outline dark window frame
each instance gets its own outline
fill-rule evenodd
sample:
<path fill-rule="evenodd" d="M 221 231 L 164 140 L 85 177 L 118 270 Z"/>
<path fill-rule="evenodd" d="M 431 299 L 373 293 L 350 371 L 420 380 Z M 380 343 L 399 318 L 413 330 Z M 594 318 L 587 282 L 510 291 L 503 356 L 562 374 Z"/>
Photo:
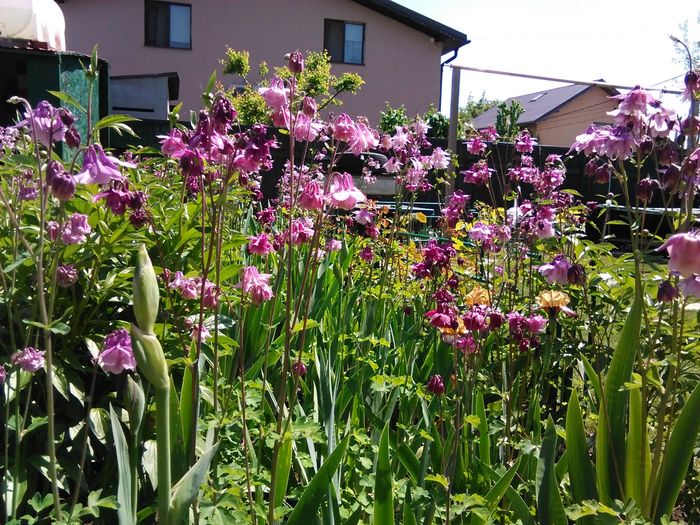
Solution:
<path fill-rule="evenodd" d="M 181 2 L 174 2 L 166 0 L 144 0 L 144 46 L 166 49 L 183 50 L 192 50 L 192 4 Z M 149 20 L 148 15 L 149 11 L 149 7 L 155 5 L 160 5 L 167 6 L 169 12 L 170 6 L 176 6 L 187 7 L 189 10 L 189 47 L 179 46 L 174 46 L 170 45 L 170 32 L 169 17 L 168 20 L 168 43 L 163 45 L 157 43 L 157 38 L 153 38 L 149 39 Z"/>
<path fill-rule="evenodd" d="M 331 63 L 360 66 L 365 66 L 365 53 L 366 31 L 366 23 L 346 20 L 324 18 L 324 50 L 328 51 L 328 28 L 330 24 L 342 24 L 342 42 L 343 55 L 341 60 L 336 59 L 329 51 L 331 58 Z M 362 41 L 361 62 L 348 62 L 345 56 L 346 28 L 347 24 L 362 26 Z"/>

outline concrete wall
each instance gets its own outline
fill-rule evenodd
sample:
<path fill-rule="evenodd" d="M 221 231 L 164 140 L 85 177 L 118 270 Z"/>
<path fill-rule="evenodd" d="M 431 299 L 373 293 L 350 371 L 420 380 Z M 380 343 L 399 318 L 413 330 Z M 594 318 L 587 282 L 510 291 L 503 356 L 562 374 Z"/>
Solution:
<path fill-rule="evenodd" d="M 200 109 L 200 94 L 214 69 L 219 71 L 218 78 L 228 85 L 241 84 L 240 78 L 221 76 L 219 60 L 224 56 L 227 45 L 235 49 L 248 49 L 251 54 L 252 73 L 256 71 L 258 62 L 264 60 L 270 65 L 282 65 L 284 54 L 294 49 L 319 51 L 323 48 L 324 18 L 365 23 L 365 65 L 334 65 L 334 72 L 350 71 L 360 74 L 367 83 L 356 97 L 344 96 L 346 103 L 337 112 L 344 111 L 352 115 L 366 115 L 375 125 L 386 100 L 394 106 L 404 104 L 410 114 L 423 113 L 430 103 L 438 103 L 441 47 L 424 34 L 349 0 L 257 0 L 248 2 L 225 0 L 192 0 L 192 50 L 155 48 L 144 46 L 144 0 L 67 0 L 62 5 L 66 21 L 66 41 L 69 49 L 89 53 L 95 43 L 99 44 L 99 55 L 111 64 L 110 75 L 131 75 L 177 71 L 180 78 L 180 98 L 186 109 Z M 258 78 L 252 74 L 249 81 L 257 82 Z"/>
<path fill-rule="evenodd" d="M 547 117 L 538 122 L 534 131 L 538 138 L 540 144 L 553 146 L 570 147 L 577 135 L 582 134 L 591 123 L 612 123 L 613 118 L 605 113 L 616 108 L 617 101 L 609 99 L 609 94 L 599 87 L 594 86 L 569 102 Z"/>

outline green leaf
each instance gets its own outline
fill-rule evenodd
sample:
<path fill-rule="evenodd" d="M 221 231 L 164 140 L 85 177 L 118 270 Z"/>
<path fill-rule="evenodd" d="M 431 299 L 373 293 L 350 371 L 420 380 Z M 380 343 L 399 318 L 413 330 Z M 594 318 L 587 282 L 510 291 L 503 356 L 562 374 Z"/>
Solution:
<path fill-rule="evenodd" d="M 342 459 L 349 441 L 350 435 L 349 433 L 331 453 L 324 462 L 304 490 L 300 498 L 289 517 L 286 525 L 298 525 L 310 523 L 316 515 L 319 507 L 328 493 L 328 488 L 332 483 L 332 478 Z"/>
<path fill-rule="evenodd" d="M 287 435 L 283 436 L 279 451 L 277 469 L 278 467 L 278 474 L 276 478 L 275 489 L 275 495 L 274 508 L 281 506 L 285 498 L 291 468 L 293 445 L 293 441 L 292 436 L 288 433 Z"/>
<path fill-rule="evenodd" d="M 292 327 L 292 333 L 296 333 L 299 332 L 320 326 L 320 323 L 315 320 L 311 319 L 299 321 Z"/>
<path fill-rule="evenodd" d="M 406 443 L 401 443 L 399 446 L 395 447 L 395 451 L 399 460 L 408 473 L 414 483 L 417 485 L 419 484 L 420 472 L 421 468 L 420 463 L 416 456 Z"/>
<path fill-rule="evenodd" d="M 597 500 L 597 494 L 593 466 L 590 459 L 582 415 L 576 390 L 572 390 L 566 414 L 566 449 L 568 457 L 568 468 L 572 491 L 573 500 L 578 503 L 588 500 Z"/>
<path fill-rule="evenodd" d="M 488 431 L 488 422 L 486 414 L 483 393 L 478 390 L 476 397 L 476 414 L 479 418 L 480 422 L 478 427 L 479 431 L 479 439 L 478 443 L 479 447 L 479 457 L 482 463 L 491 466 L 490 451 L 490 439 Z"/>
<path fill-rule="evenodd" d="M 117 499 L 119 503 L 119 507 L 117 513 L 120 525 L 134 525 L 136 522 L 136 512 L 137 502 L 132 500 L 132 487 L 135 480 L 132 480 L 130 466 L 129 451 L 126 439 L 122 429 L 120 421 L 110 403 L 110 419 L 117 460 L 118 476 Z"/>
<path fill-rule="evenodd" d="M 596 439 L 596 472 L 599 496 L 602 502 L 608 505 L 615 499 L 623 499 L 622 491 L 624 482 L 622 478 L 624 472 L 627 411 L 629 392 L 623 385 L 630 380 L 639 344 L 642 308 L 641 286 L 638 282 L 635 286 L 635 298 L 612 357 L 608 372 L 606 376 L 601 405 L 599 409 L 599 421 Z"/>
<path fill-rule="evenodd" d="M 403 508 L 403 525 L 417 525 L 415 516 L 411 507 L 411 495 L 410 484 L 407 484 Z"/>
<path fill-rule="evenodd" d="M 382 432 L 380 439 L 376 465 L 375 480 L 373 525 L 394 525 L 394 515 L 392 485 L 392 476 L 389 452 L 389 428 L 387 422 Z"/>
<path fill-rule="evenodd" d="M 673 510 L 690 463 L 700 427 L 700 383 L 694 389 L 680 413 L 671 433 L 662 463 L 660 476 L 657 488 L 656 508 L 654 514 L 654 521 L 657 522 L 664 514 L 670 514 Z"/>
<path fill-rule="evenodd" d="M 218 442 L 201 456 L 195 464 L 185 474 L 172 489 L 171 494 L 171 508 L 169 516 L 170 523 L 174 524 L 179 523 L 187 512 L 188 508 L 198 494 L 200 487 L 204 481 L 209 471 L 210 463 L 218 448 Z"/>
<path fill-rule="evenodd" d="M 630 391 L 629 418 L 629 427 L 626 445 L 625 476 L 625 497 L 634 499 L 639 505 L 643 505 L 643 496 L 646 492 L 645 487 L 649 479 L 651 465 L 650 450 L 646 430 L 646 421 L 642 421 L 642 400 L 641 391 L 636 388 Z"/>
<path fill-rule="evenodd" d="M 125 128 L 129 129 L 128 126 L 124 126 L 123 124 L 127 122 L 131 122 L 140 121 L 138 118 L 126 115 L 109 115 L 104 117 L 97 122 L 94 127 L 93 132 L 96 132 L 102 129 L 110 127 L 114 128 L 119 127 L 123 130 Z M 122 126 L 117 126 L 121 124 Z M 133 134 L 133 130 L 131 133 Z"/>
<path fill-rule="evenodd" d="M 522 522 L 523 525 L 536 525 L 535 521 L 531 514 L 528 506 L 522 498 L 514 488 L 508 485 L 505 492 L 505 495 L 509 502 L 513 511 L 518 519 Z M 486 465 L 481 465 L 493 482 L 495 482 L 502 478 L 494 469 Z"/>
<path fill-rule="evenodd" d="M 48 90 L 48 94 L 49 93 L 58 99 L 74 107 L 83 113 L 86 113 L 86 109 L 71 95 L 65 92 L 55 91 Z"/>
<path fill-rule="evenodd" d="M 537 467 L 536 483 L 537 503 L 537 512 L 539 520 L 539 525 L 567 525 L 568 523 L 556 478 L 555 465 L 556 442 L 557 438 L 553 421 L 550 415 L 548 420 L 540 450 L 540 454 Z"/>
<path fill-rule="evenodd" d="M 517 460 L 494 485 L 485 496 L 487 502 L 490 510 L 493 512 L 505 494 L 519 468 L 522 456 L 519 456 Z"/>

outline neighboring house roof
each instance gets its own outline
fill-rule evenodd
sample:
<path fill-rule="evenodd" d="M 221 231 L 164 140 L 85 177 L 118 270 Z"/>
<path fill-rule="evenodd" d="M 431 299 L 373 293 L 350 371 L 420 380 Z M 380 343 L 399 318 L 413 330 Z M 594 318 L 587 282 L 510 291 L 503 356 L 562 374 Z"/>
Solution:
<path fill-rule="evenodd" d="M 537 122 L 588 90 L 597 86 L 575 84 L 546 90 L 510 98 L 505 101 L 508 106 L 513 101 L 518 101 L 525 110 L 518 120 L 518 125 L 525 125 Z M 495 123 L 498 107 L 494 106 L 473 119 L 472 124 L 476 129 L 481 129 Z M 618 94 L 615 90 L 600 87 L 610 94 Z"/>
<path fill-rule="evenodd" d="M 470 42 L 465 34 L 449 27 L 392 1 L 388 0 L 353 0 L 355 2 L 402 23 L 414 29 L 424 33 L 442 43 L 442 55 L 455 51 Z"/>

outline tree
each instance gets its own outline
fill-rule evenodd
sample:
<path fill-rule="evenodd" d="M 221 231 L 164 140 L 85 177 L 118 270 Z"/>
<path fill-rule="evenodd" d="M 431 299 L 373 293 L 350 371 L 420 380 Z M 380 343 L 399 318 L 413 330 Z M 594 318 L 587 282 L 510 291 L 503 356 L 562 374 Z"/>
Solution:
<path fill-rule="evenodd" d="M 482 93 L 479 99 L 475 99 L 473 95 L 470 92 L 466 105 L 459 108 L 458 119 L 458 137 L 464 137 L 468 127 L 473 119 L 499 103 L 499 101 L 486 98 L 485 92 Z"/>

